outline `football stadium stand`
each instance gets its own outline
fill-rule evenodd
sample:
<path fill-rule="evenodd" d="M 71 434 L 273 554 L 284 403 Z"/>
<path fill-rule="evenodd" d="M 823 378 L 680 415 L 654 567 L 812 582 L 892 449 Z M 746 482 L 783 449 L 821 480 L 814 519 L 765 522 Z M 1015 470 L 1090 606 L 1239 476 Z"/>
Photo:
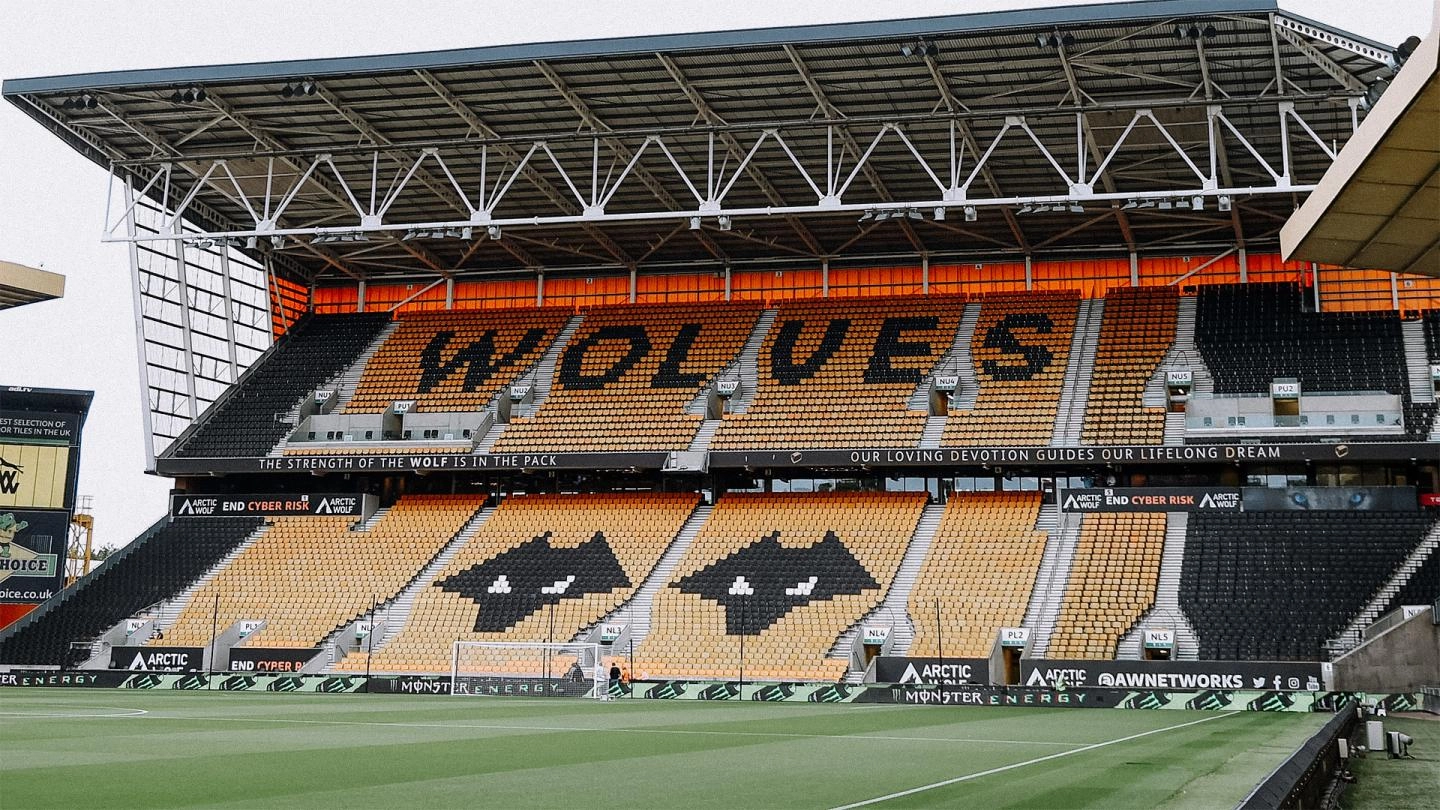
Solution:
<path fill-rule="evenodd" d="M 1082 439 L 1083 444 L 1160 445 L 1164 437 L 1164 407 L 1148 407 L 1143 404 L 1145 389 L 1152 375 L 1173 344 L 1179 300 L 1174 288 L 1168 286 L 1114 290 L 1107 293 L 1098 349 L 1094 361 Z"/>
<path fill-rule="evenodd" d="M 1020 627 L 1046 544 L 1047 534 L 1035 528 L 1041 505 L 1039 492 L 1001 492 L 997 493 L 955 493 L 951 497 L 909 599 L 909 613 L 914 624 L 914 637 L 908 655 L 925 657 L 987 657 L 1001 627 Z"/>
<path fill-rule="evenodd" d="M 1389 512 L 1358 510 L 1319 510 L 1191 515 L 1187 536 L 1180 592 L 1181 604 L 1200 638 L 1200 658 L 1222 660 L 1325 660 L 1324 642 L 1338 634 L 1380 589 L 1434 523 L 1434 516 L 1423 512 Z"/>
<path fill-rule="evenodd" d="M 344 410 L 348 413 L 382 413 L 395 401 L 413 401 L 417 412 L 450 412 L 483 410 L 502 387 L 508 385 L 534 363 L 556 337 L 567 318 L 566 312 L 552 309 L 502 311 L 419 312 L 402 316 L 395 330 L 366 365 L 356 391 Z"/>
<path fill-rule="evenodd" d="M 72 647 L 72 642 L 89 641 L 128 617 L 138 615 L 188 587 L 262 526 L 261 520 L 249 518 L 175 518 L 162 521 L 59 596 L 7 630 L 0 640 L 0 662 L 12 664 L 75 665 L 91 657 L 90 646 Z"/>
<path fill-rule="evenodd" d="M 1154 603 L 1166 526 L 1166 513 L 1130 514 L 1090 514 L 1084 518 L 1061 608 L 1048 646 L 1047 657 L 1059 659 L 1111 659 L 1116 657 L 1118 641 Z"/>
<path fill-rule="evenodd" d="M 276 519 L 259 538 L 195 593 L 163 640 L 164 645 L 205 646 L 217 620 L 226 628 L 241 620 L 262 620 L 266 624 L 246 639 L 246 646 L 290 648 L 314 647 L 331 633 L 398 593 L 451 539 L 480 507 L 482 496 L 411 495 L 401 499 L 368 530 L 353 530 L 349 517 L 297 517 Z"/>
<path fill-rule="evenodd" d="M 913 299 L 858 299 L 788 302 L 782 305 L 760 353 L 758 386 L 747 412 L 727 415 L 711 446 L 716 450 L 783 449 L 806 447 L 915 447 L 919 443 L 928 412 L 907 410 L 907 400 L 948 349 L 959 326 L 963 302 L 951 297 Z"/>
<path fill-rule="evenodd" d="M 1045 445 L 1051 441 L 1057 409 L 1064 383 L 1080 298 L 1073 292 L 994 295 L 984 298 L 971 348 L 974 370 L 979 387 L 974 409 L 950 413 L 944 431 L 944 446 L 968 446 L 983 445 L 1024 446 Z"/>
<path fill-rule="evenodd" d="M 756 680 L 838 680 L 848 668 L 847 660 L 826 657 L 839 635 L 880 604 L 894 577 L 925 504 L 924 493 L 855 493 L 805 494 L 731 493 L 721 498 L 669 581 L 655 598 L 649 633 L 635 651 L 635 673 L 644 678 L 730 679 L 742 673 Z"/>
<path fill-rule="evenodd" d="M 613 494 L 583 495 L 525 495 L 506 498 L 421 593 L 397 636 L 374 652 L 371 671 L 438 672 L 449 671 L 452 641 L 567 641 L 629 599 L 656 564 L 700 499 L 693 493 Z M 367 667 L 363 655 L 341 660 L 338 671 L 362 671 Z M 491 650 L 485 654 L 502 658 L 504 654 Z"/>
<path fill-rule="evenodd" d="M 348 368 L 391 321 L 387 313 L 335 316 L 312 316 L 301 321 L 277 342 L 268 356 L 262 356 L 247 374 L 197 422 L 198 429 L 178 439 L 175 457 L 222 457 L 265 456 L 294 427 L 279 419 L 306 397 Z"/>
<path fill-rule="evenodd" d="M 703 415 L 686 412 L 686 408 L 723 368 L 732 362 L 752 330 L 760 311 L 754 306 L 711 305 L 702 314 L 692 306 L 605 307 L 589 311 L 558 362 L 549 396 L 532 417 L 517 417 L 494 444 L 493 452 L 557 451 L 632 451 L 685 449 L 699 428 Z"/>

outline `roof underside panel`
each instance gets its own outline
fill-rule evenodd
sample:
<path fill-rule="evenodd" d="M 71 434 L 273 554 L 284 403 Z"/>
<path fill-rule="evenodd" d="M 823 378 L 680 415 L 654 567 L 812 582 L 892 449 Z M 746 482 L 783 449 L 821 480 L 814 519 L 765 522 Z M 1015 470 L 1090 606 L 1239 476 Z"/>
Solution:
<path fill-rule="evenodd" d="M 304 280 L 347 272 L 357 277 L 554 269 L 712 267 L 719 264 L 913 261 L 916 256 L 1172 251 L 1223 244 L 1274 245 L 1280 224 L 1304 194 L 1274 190 L 1316 183 L 1351 132 L 1356 99 L 1388 70 L 1384 47 L 1341 33 L 1317 39 L 1277 25 L 1274 0 L 1161 0 L 915 20 L 503 47 L 397 56 L 131 72 L 6 82 L 5 96 L 96 162 L 115 164 L 141 188 L 168 163 L 176 167 L 149 195 L 178 200 L 206 176 L 186 217 L 208 233 L 256 233 L 266 210 L 293 196 L 273 225 L 283 231 L 362 228 L 361 214 L 381 206 L 387 231 L 371 231 L 358 241 L 313 241 L 293 233 L 273 247 L 284 271 Z M 1258 189 L 1196 211 L 1130 203 L 1126 196 L 1200 188 L 1213 169 L 1212 189 Z M 862 209 L 943 199 L 946 219 L 861 220 Z M 404 233 L 411 226 L 466 223 L 479 208 L 476 231 L 463 234 Z M 1081 200 L 1037 211 L 1023 201 L 1039 197 Z M 691 229 L 692 214 L 743 211 L 726 224 L 708 214 Z M 498 239 L 486 238 L 485 218 L 505 222 Z M 963 211 L 964 200 L 982 200 L 977 212 Z M 1091 183 L 1095 199 L 1075 190 Z"/>

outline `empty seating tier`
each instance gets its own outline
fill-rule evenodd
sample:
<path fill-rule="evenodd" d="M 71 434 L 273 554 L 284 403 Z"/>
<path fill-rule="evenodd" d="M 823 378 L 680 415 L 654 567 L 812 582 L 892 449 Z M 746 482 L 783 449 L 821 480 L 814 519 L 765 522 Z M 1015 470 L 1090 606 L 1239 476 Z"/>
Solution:
<path fill-rule="evenodd" d="M 745 678 L 787 681 L 839 679 L 847 669 L 847 660 L 825 657 L 840 635 L 880 604 L 894 577 L 925 504 L 924 493 L 865 493 L 787 494 L 737 493 L 723 496 L 666 585 L 655 596 L 649 634 L 635 650 L 635 673 L 642 678 L 734 679 L 740 674 L 743 638 Z"/>
<path fill-rule="evenodd" d="M 391 320 L 389 314 L 310 315 L 279 340 L 272 353 L 253 366 L 229 394 L 202 417 L 197 429 L 173 452 L 176 457 L 263 457 L 294 427 L 277 418 L 296 407 L 306 397 L 351 366 Z"/>
<path fill-rule="evenodd" d="M 315 646 L 329 634 L 369 611 L 374 604 L 395 596 L 435 556 L 479 508 L 483 498 L 472 495 L 422 495 L 404 497 L 367 531 L 351 531 L 352 518 L 313 517 L 279 518 L 259 538 L 194 594 L 161 644 L 198 647 L 209 643 L 214 615 L 221 631 L 242 620 L 264 620 L 264 626 L 246 639 L 245 646 L 302 648 Z"/>
<path fill-rule="evenodd" d="M 988 657 L 1001 627 L 1020 627 L 1046 544 L 1047 534 L 1034 529 L 1041 505 L 1039 492 L 953 493 L 911 593 L 908 607 L 915 633 L 908 655 L 921 657 Z"/>
<path fill-rule="evenodd" d="M 1421 512 L 1337 511 L 1258 512 L 1227 515 L 1193 513 L 1189 520 L 1179 600 L 1199 637 L 1201 659 L 1248 660 L 1322 660 L 1324 643 L 1344 629 L 1388 580 L 1430 527 L 1435 516 Z"/>
<path fill-rule="evenodd" d="M 907 410 L 907 400 L 952 345 L 963 310 L 963 300 L 951 297 L 920 297 L 909 299 L 852 299 L 796 302 L 783 304 L 758 356 L 757 389 L 746 413 L 727 415 L 710 448 L 719 450 L 878 447 L 916 447 L 922 435 L 927 412 Z"/>
<path fill-rule="evenodd" d="M 694 493 L 651 493 L 643 494 L 529 495 L 505 499 L 418 597 L 401 632 L 374 653 L 370 670 L 386 672 L 449 672 L 453 641 L 568 641 L 631 598 L 700 501 Z M 470 656 L 504 671 L 507 663 L 503 652 L 476 650 Z M 345 658 L 336 668 L 345 671 L 364 671 L 364 655 Z"/>
<path fill-rule="evenodd" d="M 1148 382 L 1174 341 L 1179 298 L 1173 287 L 1113 289 L 1106 297 L 1102 324 L 1091 380 L 1082 438 L 1083 444 L 1116 444 L 1157 445 L 1163 443 L 1165 407 L 1145 407 L 1142 400 Z"/>
<path fill-rule="evenodd" d="M 1434 549 L 1414 572 L 1406 583 L 1389 601 L 1380 614 L 1382 616 L 1402 606 L 1411 605 L 1433 605 L 1440 597 L 1440 549 Z M 1429 511 L 1432 516 L 1437 513 L 1433 510 Z"/>
<path fill-rule="evenodd" d="M 402 316 L 397 327 L 367 364 L 352 400 L 346 406 L 345 413 L 381 413 L 395 401 L 414 401 L 417 412 L 463 412 L 484 410 L 496 393 L 536 363 L 559 333 L 568 317 L 566 312 L 554 309 L 528 309 L 509 311 L 473 311 L 423 312 Z"/>
<path fill-rule="evenodd" d="M 1110 659 L 1115 657 L 1119 640 L 1154 603 L 1166 525 L 1165 513 L 1112 514 L 1087 514 L 1083 520 L 1068 583 L 1049 644 L 1047 657 L 1058 659 Z"/>
<path fill-rule="evenodd" d="M 984 297 L 971 347 L 972 360 L 979 388 L 974 409 L 949 413 L 943 436 L 943 446 L 1041 446 L 1050 442 L 1067 366 L 1080 301 L 1075 293 L 1032 293 L 1021 295 L 1000 295 Z"/>
<path fill-rule="evenodd" d="M 1199 288 L 1195 342 L 1213 377 L 1215 395 L 1267 393 L 1274 377 L 1291 377 L 1299 379 L 1303 393 L 1361 391 L 1408 392 L 1400 321 L 1395 313 L 1318 313 L 1302 311 L 1303 289 L 1296 284 L 1209 285 Z"/>
<path fill-rule="evenodd" d="M 91 574 L 40 607 L 34 620 L 22 619 L 22 624 L 0 633 L 0 664 L 75 665 L 90 657 L 89 646 L 71 648 L 72 643 L 90 641 L 123 620 L 179 593 L 209 570 L 263 524 L 259 518 L 176 518 L 127 546 Z"/>
<path fill-rule="evenodd" d="M 693 306 L 604 307 L 589 311 L 556 366 L 550 394 L 533 417 L 515 418 L 493 447 L 492 452 L 569 451 L 654 451 L 686 449 L 704 418 L 685 409 L 714 377 L 735 359 L 753 328 L 760 312 L 755 306 L 709 305 L 701 313 Z"/>

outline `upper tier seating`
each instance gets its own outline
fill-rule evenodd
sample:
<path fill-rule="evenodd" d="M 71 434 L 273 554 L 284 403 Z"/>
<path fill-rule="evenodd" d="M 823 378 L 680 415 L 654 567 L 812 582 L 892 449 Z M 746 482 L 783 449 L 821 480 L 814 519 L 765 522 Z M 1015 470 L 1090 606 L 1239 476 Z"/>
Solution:
<path fill-rule="evenodd" d="M 1201 659 L 1240 660 L 1323 660 L 1325 642 L 1344 629 L 1388 580 L 1434 521 L 1434 515 L 1421 512 L 1331 511 L 1314 510 L 1227 514 L 1193 513 L 1189 520 L 1179 602 L 1199 636 Z"/>
<path fill-rule="evenodd" d="M 307 517 L 277 518 L 264 534 L 193 595 L 160 645 L 203 646 L 210 641 L 213 616 L 222 630 L 241 620 L 265 620 L 265 625 L 246 639 L 245 646 L 293 648 L 313 647 L 333 631 L 367 612 L 375 604 L 393 597 L 432 559 L 478 510 L 484 498 L 473 495 L 411 495 L 399 501 L 367 531 L 350 531 L 351 517 Z"/>
<path fill-rule="evenodd" d="M 528 309 L 509 311 L 471 311 L 421 312 L 402 316 L 397 327 L 368 363 L 345 413 L 382 413 L 395 401 L 414 401 L 416 412 L 462 412 L 483 410 L 498 390 L 508 385 L 537 362 L 562 329 L 569 314 L 558 309 Z"/>
<path fill-rule="evenodd" d="M 716 450 L 875 447 L 915 447 L 921 439 L 927 412 L 907 410 L 907 399 L 951 347 L 963 312 L 963 299 L 949 297 L 918 297 L 910 299 L 835 299 L 783 303 L 758 355 L 758 387 L 746 414 L 727 414 L 710 448 Z"/>
<path fill-rule="evenodd" d="M 972 360 L 979 389 L 973 410 L 950 412 L 945 426 L 943 446 L 1041 446 L 1050 442 L 1067 366 L 1080 301 L 1076 293 L 1034 293 L 985 296 L 971 345 Z"/>
<path fill-rule="evenodd" d="M 1303 289 L 1294 283 L 1265 283 L 1200 287 L 1197 305 L 1196 345 L 1214 378 L 1215 395 L 1267 393 L 1274 377 L 1299 378 L 1304 393 L 1359 391 L 1384 391 L 1396 394 L 1408 391 L 1400 319 L 1393 313 L 1315 313 L 1302 311 Z"/>
<path fill-rule="evenodd" d="M 1047 657 L 1057 659 L 1111 659 L 1115 657 L 1119 640 L 1154 603 L 1166 528 L 1166 515 L 1162 513 L 1113 513 L 1084 515 L 1068 583 L 1049 644 Z"/>
<path fill-rule="evenodd" d="M 686 449 L 698 429 L 703 417 L 684 411 L 697 394 L 736 357 L 754 326 L 760 311 L 753 305 L 710 305 L 700 312 L 692 305 L 602 307 L 589 312 L 557 363 L 551 393 L 533 417 L 516 418 L 495 443 L 492 452 L 569 451 L 653 451 Z"/>
<path fill-rule="evenodd" d="M 88 647 L 72 649 L 71 642 L 88 642 L 122 621 L 165 599 L 172 598 L 210 569 L 263 524 L 259 518 L 176 518 L 117 553 L 118 557 L 54 598 L 58 600 L 39 607 L 36 621 L 0 634 L 0 663 L 74 666 L 90 656 Z"/>
<path fill-rule="evenodd" d="M 631 598 L 700 501 L 695 493 L 606 494 L 513 496 L 504 501 L 429 585 L 422 589 L 401 632 L 373 654 L 370 670 L 386 672 L 449 672 L 451 664 L 451 646 L 453 641 L 568 641 Z M 343 671 L 364 671 L 364 655 L 346 657 L 336 668 Z M 493 664 L 505 668 L 502 654 L 491 653 Z"/>
<path fill-rule="evenodd" d="M 787 681 L 839 679 L 847 669 L 847 659 L 825 657 L 840 635 L 880 604 L 890 586 L 926 502 L 924 493 L 851 493 L 793 494 L 735 493 L 724 495 L 653 603 L 650 633 L 634 651 L 636 675 L 641 678 L 733 679 L 741 672 L 740 641 L 745 636 L 743 668 L 746 678 Z"/>
<path fill-rule="evenodd" d="M 279 341 L 272 354 L 250 370 L 230 395 L 205 414 L 195 432 L 173 452 L 176 457 L 263 457 L 294 428 L 277 418 L 298 405 L 307 396 L 352 365 L 389 322 L 389 313 L 371 314 L 321 315 L 306 317 Z"/>
<path fill-rule="evenodd" d="M 1041 506 L 1039 492 L 978 492 L 952 494 L 910 596 L 908 610 L 915 632 L 908 655 L 924 657 L 988 657 L 1001 627 L 1020 627 L 1048 538 L 1046 533 L 1033 529 Z"/>
<path fill-rule="evenodd" d="M 1175 288 L 1161 287 L 1115 289 L 1107 293 L 1098 347 L 1093 368 L 1082 436 L 1082 444 L 1113 444 L 1158 445 L 1164 440 L 1165 407 L 1145 407 L 1142 401 L 1146 385 L 1174 341 L 1179 299 Z"/>

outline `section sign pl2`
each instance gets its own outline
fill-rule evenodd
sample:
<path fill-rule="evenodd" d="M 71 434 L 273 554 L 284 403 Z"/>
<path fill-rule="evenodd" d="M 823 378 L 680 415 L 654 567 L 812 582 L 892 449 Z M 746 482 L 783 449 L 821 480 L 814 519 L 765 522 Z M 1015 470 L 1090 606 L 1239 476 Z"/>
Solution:
<path fill-rule="evenodd" d="M 172 495 L 171 517 L 274 517 L 297 516 L 362 516 L 364 496 L 353 494 L 311 494 L 279 493 L 275 494 Z"/>

